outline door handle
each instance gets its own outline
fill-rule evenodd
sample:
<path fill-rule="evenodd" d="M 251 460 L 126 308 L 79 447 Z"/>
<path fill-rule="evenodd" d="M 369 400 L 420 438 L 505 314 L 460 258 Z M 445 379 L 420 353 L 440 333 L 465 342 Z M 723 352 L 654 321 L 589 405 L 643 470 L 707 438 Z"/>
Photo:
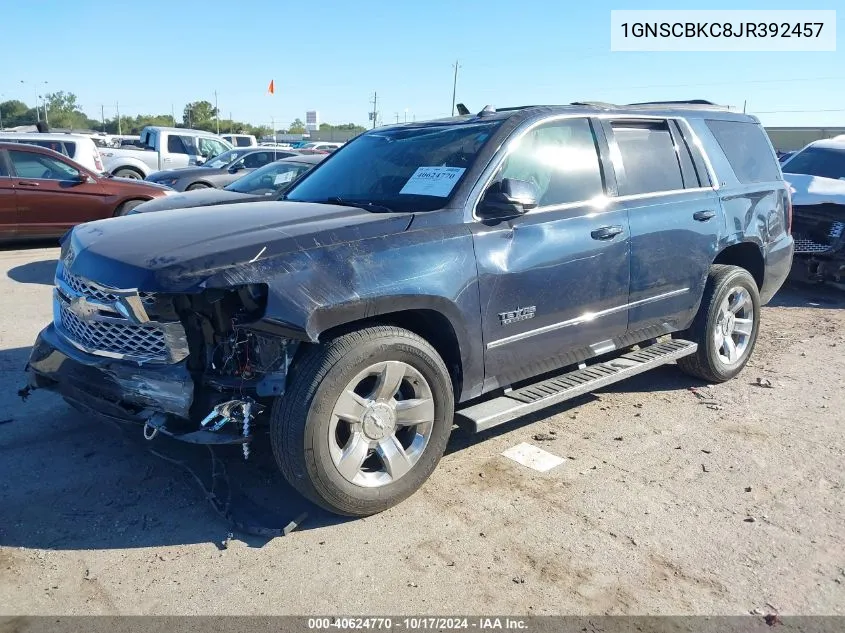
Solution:
<path fill-rule="evenodd" d="M 38 187 L 39 183 L 31 181 L 19 181 L 16 183 L 18 186 L 33 187 Z"/>
<path fill-rule="evenodd" d="M 702 210 L 694 213 L 693 216 L 694 220 L 702 222 L 707 221 L 716 216 L 716 212 L 712 210 Z"/>
<path fill-rule="evenodd" d="M 623 231 L 623 227 L 618 225 L 610 225 L 601 227 L 592 231 L 591 232 L 591 238 L 598 240 L 606 240 L 611 239 L 617 235 L 621 234 Z"/>

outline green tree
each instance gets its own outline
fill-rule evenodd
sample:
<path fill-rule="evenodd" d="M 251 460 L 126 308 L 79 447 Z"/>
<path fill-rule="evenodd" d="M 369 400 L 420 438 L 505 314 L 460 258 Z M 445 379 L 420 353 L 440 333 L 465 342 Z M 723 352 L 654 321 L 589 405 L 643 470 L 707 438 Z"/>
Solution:
<path fill-rule="evenodd" d="M 188 103 L 185 107 L 183 113 L 183 124 L 187 127 L 191 127 L 195 129 L 204 129 L 208 130 L 216 128 L 215 118 L 218 113 L 217 109 L 209 102 L 205 100 Z"/>
<path fill-rule="evenodd" d="M 17 100 L 9 100 L 4 102 L 0 103 L 0 118 L 4 127 L 16 127 L 22 125 L 30 125 L 36 122 L 35 108 L 29 108 L 24 102 Z"/>
<path fill-rule="evenodd" d="M 304 123 L 297 117 L 290 126 L 287 133 L 294 134 L 301 134 L 306 131 Z"/>

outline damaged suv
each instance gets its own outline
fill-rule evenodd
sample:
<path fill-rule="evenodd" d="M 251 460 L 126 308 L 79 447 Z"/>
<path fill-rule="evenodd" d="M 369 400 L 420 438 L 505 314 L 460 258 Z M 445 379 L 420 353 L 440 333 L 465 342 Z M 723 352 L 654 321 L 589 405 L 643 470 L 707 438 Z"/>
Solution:
<path fill-rule="evenodd" d="M 268 435 L 279 467 L 295 489 L 334 513 L 362 516 L 385 510 L 419 489 L 443 455 L 454 422 L 481 431 L 677 359 L 680 369 L 709 381 L 728 381 L 744 367 L 755 345 L 762 308 L 786 279 L 792 260 L 789 195 L 769 141 L 756 118 L 699 104 L 529 106 L 375 129 L 354 139 L 298 181 L 283 200 L 136 215 L 80 225 L 63 242 L 55 281 L 53 322 L 40 333 L 29 359 L 30 387 L 55 390 L 78 409 L 136 425 L 149 439 L 161 433 L 199 444 L 251 443 Z"/>

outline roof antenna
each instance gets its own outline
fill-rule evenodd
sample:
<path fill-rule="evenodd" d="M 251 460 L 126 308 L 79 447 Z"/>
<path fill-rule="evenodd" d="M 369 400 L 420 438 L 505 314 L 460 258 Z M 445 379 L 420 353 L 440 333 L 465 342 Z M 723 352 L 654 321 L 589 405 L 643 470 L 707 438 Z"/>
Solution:
<path fill-rule="evenodd" d="M 495 113 L 497 113 L 496 112 L 495 108 L 491 105 L 487 105 L 476 115 L 479 117 L 483 117 L 491 115 Z"/>
<path fill-rule="evenodd" d="M 459 115 L 466 115 L 470 114 L 470 112 L 468 108 L 462 103 L 458 103 L 456 107 Z"/>

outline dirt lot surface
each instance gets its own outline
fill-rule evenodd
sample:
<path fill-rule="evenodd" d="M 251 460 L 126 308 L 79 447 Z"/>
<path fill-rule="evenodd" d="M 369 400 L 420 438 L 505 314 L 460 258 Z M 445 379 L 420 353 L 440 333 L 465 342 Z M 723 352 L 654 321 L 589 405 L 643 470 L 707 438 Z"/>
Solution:
<path fill-rule="evenodd" d="M 51 280 L 58 249 L 0 250 L 0 612 L 7 614 L 488 614 L 492 612 L 522 614 L 746 614 L 754 610 L 787 614 L 845 614 L 845 415 L 845 302 L 841 293 L 806 287 L 786 287 L 764 311 L 761 335 L 751 365 L 735 381 L 711 388 L 682 375 L 672 365 L 479 437 L 456 431 L 441 465 L 423 489 L 397 508 L 364 520 L 340 520 L 308 505 L 283 484 L 265 450 L 244 466 L 236 452 L 226 456 L 241 512 L 278 528 L 303 512 L 309 513 L 298 530 L 272 540 L 229 533 L 188 472 L 151 454 L 148 449 L 190 464 L 207 480 L 210 470 L 207 451 L 160 440 L 144 442 L 139 431 L 128 433 L 75 412 L 52 394 L 36 391 L 24 405 L 17 396 L 30 347 L 39 329 L 51 319 Z M 524 440 L 568 459 L 548 473 L 537 473 L 499 455 Z"/>

